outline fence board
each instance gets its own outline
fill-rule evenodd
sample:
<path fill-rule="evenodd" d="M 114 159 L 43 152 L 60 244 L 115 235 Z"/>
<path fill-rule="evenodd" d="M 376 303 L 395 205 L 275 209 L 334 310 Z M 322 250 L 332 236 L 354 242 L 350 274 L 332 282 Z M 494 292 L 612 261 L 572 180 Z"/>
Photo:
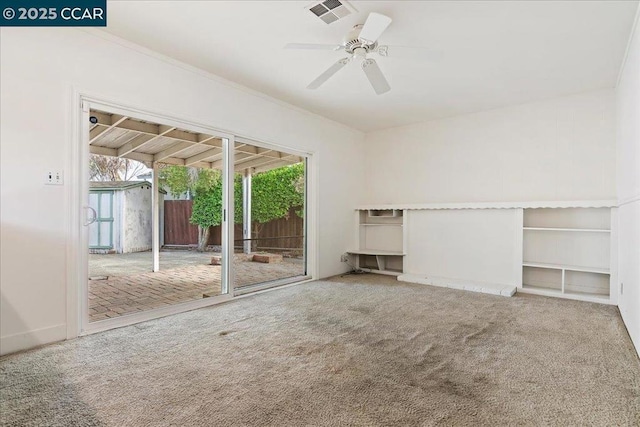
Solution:
<path fill-rule="evenodd" d="M 296 209 L 292 209 L 289 214 L 289 218 L 282 218 L 271 221 L 262 225 L 257 246 L 258 250 L 296 249 L 302 250 L 304 242 L 304 220 L 295 214 Z M 198 227 L 188 222 L 191 215 L 193 202 L 189 200 L 173 200 L 165 202 L 165 232 L 164 241 L 166 245 L 198 245 Z M 211 227 L 208 245 L 221 245 L 221 226 Z M 242 231 L 242 224 L 235 224 L 234 230 L 237 247 L 241 247 Z"/>
<path fill-rule="evenodd" d="M 302 249 L 304 240 L 304 220 L 296 215 L 296 209 L 291 209 L 289 213 L 289 219 L 282 218 L 263 224 L 259 234 L 258 246 L 258 250 L 263 249 Z"/>
<path fill-rule="evenodd" d="M 192 212 L 193 201 L 189 200 L 172 200 L 164 202 L 164 243 L 167 245 L 192 245 L 198 243 L 198 227 L 189 222 Z"/>

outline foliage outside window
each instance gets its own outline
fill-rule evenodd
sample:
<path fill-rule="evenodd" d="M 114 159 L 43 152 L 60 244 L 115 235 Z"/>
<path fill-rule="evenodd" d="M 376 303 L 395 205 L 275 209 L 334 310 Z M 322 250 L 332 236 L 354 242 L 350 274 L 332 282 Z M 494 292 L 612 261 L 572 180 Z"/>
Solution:
<path fill-rule="evenodd" d="M 198 250 L 205 250 L 209 235 L 210 227 L 220 225 L 222 221 L 222 176 L 219 170 L 189 168 L 181 166 L 167 166 L 162 169 L 159 177 L 163 185 L 176 197 L 185 194 L 190 195 L 193 200 L 193 208 L 190 222 L 199 226 L 199 237 Z M 296 214 L 302 216 L 301 208 L 304 203 L 304 164 L 299 163 L 294 165 L 286 166 L 255 174 L 252 178 L 252 207 L 251 211 L 253 235 L 254 239 L 258 238 L 263 224 L 279 218 L 288 218 L 291 208 L 297 208 Z M 243 219 L 242 202 L 243 198 L 242 175 L 236 174 L 234 181 L 235 214 L 234 223 L 242 223 Z"/>

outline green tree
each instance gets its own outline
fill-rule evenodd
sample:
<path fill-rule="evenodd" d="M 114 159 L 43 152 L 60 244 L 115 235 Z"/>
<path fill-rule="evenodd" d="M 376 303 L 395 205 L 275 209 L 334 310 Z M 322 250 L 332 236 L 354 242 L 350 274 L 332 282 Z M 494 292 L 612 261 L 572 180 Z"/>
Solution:
<path fill-rule="evenodd" d="M 168 166 L 162 169 L 160 176 L 161 182 L 168 187 L 170 192 L 175 196 L 186 193 L 191 195 L 193 200 L 193 207 L 190 222 L 197 225 L 199 229 L 198 250 L 204 251 L 210 234 L 210 227 L 220 225 L 222 221 L 222 177 L 220 171 L 216 170 L 187 168 L 182 166 Z M 303 207 L 304 201 L 304 165 L 300 163 L 256 174 L 252 178 L 252 226 L 254 239 L 258 238 L 264 224 L 277 218 L 288 218 L 291 208 Z M 242 224 L 243 219 L 243 197 L 242 178 L 241 174 L 236 174 L 234 180 L 234 193 L 235 207 L 234 222 Z M 302 216 L 302 211 L 296 211 L 297 215 Z"/>
<path fill-rule="evenodd" d="M 194 182 L 193 172 L 189 168 L 182 166 L 165 166 L 160 171 L 159 176 L 159 180 L 162 186 L 168 188 L 169 192 L 175 197 L 179 197 L 186 193 L 188 198 L 191 198 Z"/>
<path fill-rule="evenodd" d="M 198 226 L 198 251 L 205 251 L 210 233 L 210 226 L 221 224 L 222 200 L 222 181 L 220 171 L 208 169 L 190 168 L 182 166 L 166 166 L 161 171 L 159 177 L 162 184 L 167 187 L 172 195 L 177 197 L 186 193 L 188 198 L 193 200 L 193 208 L 190 222 Z"/>
<path fill-rule="evenodd" d="M 203 170 L 203 177 L 195 186 L 195 194 L 190 222 L 199 226 L 199 238 L 198 251 L 204 251 L 208 242 L 210 233 L 210 227 L 222 224 L 222 180 L 220 172 L 216 170 Z"/>

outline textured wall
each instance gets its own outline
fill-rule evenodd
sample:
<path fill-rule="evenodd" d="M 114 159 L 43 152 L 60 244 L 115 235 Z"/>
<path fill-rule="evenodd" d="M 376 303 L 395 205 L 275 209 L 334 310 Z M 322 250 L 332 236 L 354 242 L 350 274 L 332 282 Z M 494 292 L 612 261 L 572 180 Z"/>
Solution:
<path fill-rule="evenodd" d="M 373 203 L 477 202 L 615 199 L 615 178 L 616 157 L 615 140 L 615 95 L 613 90 L 598 91 L 433 121 L 371 133 L 366 136 L 367 148 L 365 155 L 367 183 L 367 201 Z"/>
<path fill-rule="evenodd" d="M 74 154 L 71 149 L 74 132 L 74 89 L 118 104 L 228 131 L 243 136 L 314 154 L 316 187 L 312 189 L 313 201 L 321 200 L 311 214 L 318 218 L 316 245 L 310 248 L 320 277 L 341 273 L 347 268 L 339 255 L 352 246 L 355 233 L 352 212 L 358 201 L 364 170 L 357 160 L 363 151 L 362 133 L 169 59 L 103 33 L 77 29 L 5 28 L 0 30 L 0 48 L 2 55 L 0 66 L 0 138 L 1 241 L 0 292 L 0 352 L 8 352 L 67 337 L 67 318 L 69 314 L 69 335 L 73 336 L 75 317 L 68 311 L 77 304 L 66 287 L 80 285 L 67 283 L 73 263 L 68 263 L 68 254 L 80 250 L 70 236 L 70 198 L 69 181 L 62 186 L 43 186 L 43 175 L 50 167 L 70 171 Z"/>
<path fill-rule="evenodd" d="M 619 228 L 620 241 L 619 246 L 619 282 L 624 284 L 624 290 L 619 296 L 619 306 L 623 319 L 640 355 L 640 33 L 636 18 L 636 26 L 630 41 L 627 57 L 616 92 L 617 96 L 617 138 L 618 172 Z"/>

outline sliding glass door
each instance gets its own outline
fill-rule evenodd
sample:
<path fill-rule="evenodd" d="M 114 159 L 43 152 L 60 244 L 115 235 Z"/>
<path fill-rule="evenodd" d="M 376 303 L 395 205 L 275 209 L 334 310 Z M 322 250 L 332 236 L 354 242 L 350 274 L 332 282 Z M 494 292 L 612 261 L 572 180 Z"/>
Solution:
<path fill-rule="evenodd" d="M 85 99 L 82 110 L 82 151 L 80 173 L 88 178 L 80 185 L 77 194 L 86 219 L 79 232 L 82 250 L 77 274 L 80 279 L 82 332 L 102 330 L 225 301 L 234 296 L 302 280 L 308 277 L 307 253 L 308 205 L 308 155 L 283 148 L 236 138 L 232 135 L 170 118 Z"/>
<path fill-rule="evenodd" d="M 83 249 L 80 277 L 82 331 L 103 329 L 215 303 L 232 295 L 232 259 L 233 225 L 233 185 L 234 141 L 233 136 L 155 115 L 131 111 L 115 106 L 85 101 L 81 119 L 88 124 L 83 132 L 83 145 L 88 148 L 81 167 L 87 179 L 83 184 L 84 190 L 79 192 L 86 219 L 80 233 Z"/>
<path fill-rule="evenodd" d="M 306 254 L 306 214 L 307 176 L 306 157 L 280 148 L 262 146 L 247 139 L 235 142 L 234 181 L 235 238 L 234 247 L 235 295 L 302 280 L 307 275 Z"/>

